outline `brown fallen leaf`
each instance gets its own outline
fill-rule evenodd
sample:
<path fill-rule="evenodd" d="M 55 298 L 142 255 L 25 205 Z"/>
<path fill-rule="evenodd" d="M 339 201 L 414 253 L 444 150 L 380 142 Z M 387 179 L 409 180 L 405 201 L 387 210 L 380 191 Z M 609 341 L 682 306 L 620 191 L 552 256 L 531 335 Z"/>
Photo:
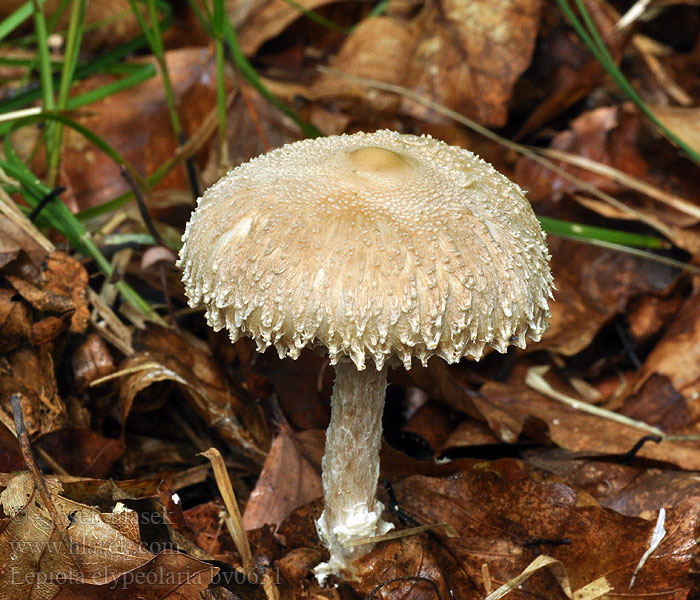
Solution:
<path fill-rule="evenodd" d="M 79 394 L 83 394 L 92 380 L 100 378 L 112 373 L 115 369 L 114 360 L 106 343 L 97 333 L 90 333 L 84 341 L 78 346 L 74 352 L 71 360 L 74 377 L 75 386 Z"/>
<path fill-rule="evenodd" d="M 544 17 L 531 69 L 527 72 L 524 83 L 533 99 L 539 101 L 515 137 L 520 138 L 528 134 L 540 131 L 543 126 L 582 99 L 588 96 L 605 82 L 606 73 L 599 61 L 590 56 L 590 52 L 583 42 L 576 36 L 571 35 L 571 31 L 563 15 L 557 11 L 547 11 Z M 596 28 L 604 38 L 609 51 L 616 57 L 620 52 L 621 39 L 609 37 L 616 22 L 596 1 L 584 0 L 584 4 L 591 15 Z"/>
<path fill-rule="evenodd" d="M 236 24 L 240 26 L 239 39 L 242 51 L 248 55 L 254 54 L 264 42 L 278 35 L 290 24 L 301 17 L 300 9 L 282 0 L 265 0 L 252 2 L 248 0 L 227 0 L 227 10 Z M 298 0 L 298 4 L 305 9 L 313 10 L 342 0 Z"/>
<path fill-rule="evenodd" d="M 500 127 L 506 123 L 508 105 L 515 81 L 528 65 L 533 51 L 540 15 L 541 0 L 505 0 L 495 3 L 484 0 L 451 0 L 443 3 L 429 3 L 412 22 L 397 15 L 363 20 L 351 33 L 331 63 L 335 70 L 406 87 L 437 103 L 458 111 L 483 124 Z M 398 102 L 402 113 L 424 121 L 440 122 L 445 119 L 426 107 L 384 92 L 373 91 L 369 95 L 365 87 L 332 73 L 323 73 L 308 90 L 296 85 L 276 88 L 289 97 L 299 94 L 320 101 L 340 101 L 343 109 L 354 115 L 394 114 Z"/>
<path fill-rule="evenodd" d="M 89 115 L 80 119 L 81 124 L 103 138 L 118 151 L 141 173 L 147 175 L 151 165 L 159 164 L 172 157 L 173 146 L 165 146 L 161 132 L 174 142 L 170 124 L 167 118 L 167 110 L 162 79 L 157 75 L 143 83 L 91 104 Z M 100 204 L 130 189 L 117 165 L 73 130 L 66 131 L 62 162 L 67 180 L 63 183 L 72 190 L 76 205 L 71 208 L 82 209 Z M 202 85 L 210 91 L 215 85 L 213 54 L 206 48 L 187 48 L 165 52 L 166 61 L 176 100 L 183 103 L 178 105 L 179 116 L 186 126 L 200 123 L 205 116 L 207 102 L 212 100 L 211 94 L 205 94 Z M 114 75 L 99 74 L 79 83 L 75 88 L 75 94 L 84 93 L 114 81 Z M 167 188 L 187 188 L 187 180 L 183 169 L 179 169 L 167 178 Z M 202 101 L 183 102 L 185 92 L 194 85 Z M 193 129 L 185 132 L 191 134 Z"/>
<path fill-rule="evenodd" d="M 0 238 L 0 270 L 13 261 L 18 257 L 20 251 L 24 251 L 29 258 L 31 263 L 36 266 L 40 265 L 47 253 L 46 249 L 43 247 L 13 220 L 9 218 L 4 214 L 0 214 L 0 230 L 3 234 Z"/>
<path fill-rule="evenodd" d="M 621 412 L 632 417 L 657 425 L 669 433 L 697 433 L 700 421 L 700 410 L 697 406 L 697 399 L 700 395 L 700 308 L 697 303 L 700 293 L 697 287 L 682 305 L 661 338 L 647 358 L 630 387 L 622 402 Z"/>
<path fill-rule="evenodd" d="M 692 497 L 700 497 L 700 481 L 694 472 L 666 470 L 642 458 L 624 462 L 590 452 L 572 452 L 556 448 L 525 451 L 524 455 L 528 463 L 559 476 L 570 486 L 588 493 L 604 506 L 624 515 L 644 518 L 648 520 L 655 518 L 661 508 L 671 508 Z"/>
<path fill-rule="evenodd" d="M 17 439 L 14 433 L 4 425 L 0 425 L 0 473 L 8 473 L 21 470 L 26 468 Z"/>
<path fill-rule="evenodd" d="M 631 450 L 647 432 L 624 424 L 578 411 L 555 400 L 551 400 L 540 394 L 523 386 L 489 382 L 482 387 L 479 394 L 469 399 L 477 405 L 494 433 L 505 442 L 512 443 L 518 439 L 526 426 L 534 420 L 544 427 L 544 431 L 554 444 L 562 448 L 575 451 L 588 451 L 610 454 L 623 454 Z M 658 444 L 645 444 L 638 453 L 638 456 L 673 464 L 684 469 L 695 470 L 700 468 L 700 442 L 664 441 Z"/>
<path fill-rule="evenodd" d="M 539 344 L 532 347 L 540 349 L 549 349 L 567 356 L 574 355 L 587 347 L 601 328 L 615 315 L 624 311 L 629 301 L 641 294 L 662 294 L 668 290 L 677 276 L 678 271 L 674 268 L 612 251 L 559 238 L 549 238 L 548 243 L 552 257 L 551 268 L 556 282 L 555 301 L 550 304 L 551 314 L 550 327 Z"/>
<path fill-rule="evenodd" d="M 617 106 L 605 106 L 584 113 L 572 120 L 570 128 L 558 133 L 549 146 L 554 149 L 569 152 L 616 168 L 636 177 L 643 177 L 648 172 L 648 165 L 637 149 L 635 139 L 639 125 L 639 116 L 630 109 L 626 111 Z M 558 176 L 530 158 L 522 157 L 516 164 L 516 179 L 523 188 L 528 190 L 528 197 L 533 203 L 544 200 L 557 201 L 565 194 L 578 191 L 577 185 Z M 612 179 L 587 170 L 561 164 L 560 166 L 577 177 L 603 191 L 610 193 L 618 193 L 623 188 Z"/>
<path fill-rule="evenodd" d="M 693 150 L 697 153 L 700 153 L 700 118 L 700 108 L 696 107 L 652 106 L 650 108 L 656 117 L 660 120 L 662 124 L 683 141 Z"/>
<path fill-rule="evenodd" d="M 35 599 L 56 597 L 61 584 L 71 580 L 96 585 L 109 583 L 124 573 L 147 563 L 154 556 L 140 545 L 137 516 L 134 511 L 118 511 L 111 513 L 101 513 L 94 509 L 60 496 L 61 484 L 49 477 L 46 482 L 54 507 L 70 525 L 63 531 L 59 531 L 60 524 L 54 523 L 52 515 L 36 491 L 31 476 L 25 472 L 11 479 L 0 496 L 0 504 L 6 516 L 0 535 L 0 598 L 9 600 L 19 598 Z"/>
<path fill-rule="evenodd" d="M 200 416 L 226 440 L 239 448 L 250 458 L 259 462 L 263 462 L 266 452 L 259 442 L 241 422 L 241 411 L 236 410 L 238 403 L 230 388 L 226 384 L 220 387 L 199 377 L 197 373 L 170 353 L 141 351 L 124 360 L 115 375 L 123 373 L 119 387 L 119 418 L 124 423 L 131 410 L 136 395 L 158 381 L 171 381 L 175 383 Z"/>
<path fill-rule="evenodd" d="M 518 574 L 538 555 L 545 554 L 562 561 L 574 591 L 603 575 L 618 593 L 642 599 L 648 595 L 669 599 L 686 597 L 690 587 L 688 565 L 697 547 L 694 536 L 700 498 L 688 498 L 666 513 L 665 528 L 667 534 L 637 574 L 634 585 L 630 588 L 632 575 L 649 545 L 656 522 L 627 517 L 596 505 L 568 486 L 542 478 L 517 460 L 505 459 L 490 463 L 474 463 L 472 468 L 447 478 L 411 477 L 396 487 L 399 505 L 422 523 L 448 522 L 460 533 L 460 538 L 441 538 L 442 554 L 454 559 L 484 594 L 482 564 L 487 564 L 493 586 L 497 587 Z M 510 597 L 525 598 L 538 593 L 547 598 L 556 598 L 558 586 L 549 573 L 543 572 L 523 583 Z M 381 552 L 381 544 L 367 559 Z M 443 566 L 443 573 L 454 574 Z"/>
<path fill-rule="evenodd" d="M 51 342 L 34 347 L 22 346 L 0 358 L 0 409 L 7 413 L 7 418 L 12 419 L 12 411 L 10 407 L 10 398 L 15 394 L 19 396 L 28 434 L 32 437 L 41 436 L 60 429 L 67 419 L 65 404 L 59 393 L 55 375 L 55 368 Z"/>
<path fill-rule="evenodd" d="M 226 509 L 219 498 L 209 502 L 194 507 L 182 512 L 185 522 L 194 535 L 193 541 L 204 551 L 218 560 L 233 564 L 239 564 L 241 560 L 237 558 L 235 549 L 221 517 Z"/>
<path fill-rule="evenodd" d="M 9 352 L 21 344 L 28 343 L 33 337 L 33 333 L 32 329 L 33 325 L 30 310 L 26 303 L 17 299 L 14 290 L 8 289 L 0 288 L 0 353 L 4 353 Z"/>
<path fill-rule="evenodd" d="M 94 586 L 71 582 L 62 586 L 52 600 L 132 600 L 137 598 L 141 600 L 201 600 L 202 594 L 214 579 L 219 569 L 180 553 L 165 550 L 142 566 L 124 573 L 106 585 Z M 235 584 L 238 580 L 234 579 L 231 585 Z"/>
<path fill-rule="evenodd" d="M 414 34 L 409 23 L 388 17 L 378 17 L 362 21 L 354 30 L 332 60 L 331 66 L 340 71 L 353 75 L 377 80 L 396 85 L 404 85 L 411 62 L 411 53 L 407 50 L 414 45 Z M 331 102 L 341 105 L 345 111 L 354 113 L 371 111 L 377 113 L 394 114 L 398 109 L 402 100 L 395 94 L 378 91 L 368 94 L 365 87 L 331 73 L 322 73 L 305 94 L 308 97 L 320 102 Z"/>
<path fill-rule="evenodd" d="M 122 440 L 106 438 L 91 430 L 67 427 L 50 434 L 41 440 L 41 447 L 69 473 L 76 476 L 101 478 L 106 477 L 111 473 L 114 462 L 119 459 L 125 449 Z"/>
<path fill-rule="evenodd" d="M 26 342 L 36 346 L 53 340 L 67 328 L 72 334 L 85 332 L 89 318 L 89 311 L 87 297 L 87 274 L 84 268 L 73 258 L 61 252 L 52 252 L 43 260 L 38 271 L 29 263 L 15 264 L 6 270 L 3 283 L 12 289 L 0 288 L 0 330 L 3 335 L 0 344 L 0 351 L 9 351 Z M 12 274 L 13 269 L 17 274 Z"/>
<path fill-rule="evenodd" d="M 257 529 L 266 524 L 277 526 L 296 508 L 309 502 L 322 495 L 321 479 L 318 465 L 323 454 L 323 438 L 319 439 L 316 431 L 305 431 L 297 434 L 284 427 L 275 439 L 243 513 L 243 523 L 246 530 Z"/>
<path fill-rule="evenodd" d="M 489 126 L 503 126 L 507 118 L 507 108 L 514 82 L 530 63 L 540 18 L 541 2 L 537 0 L 451 0 L 440 3 L 431 3 L 420 15 L 415 23 L 417 30 L 413 62 L 406 80 L 407 86 L 420 94 Z M 435 120 L 429 109 L 406 101 L 402 107 L 406 113 L 423 120 Z"/>

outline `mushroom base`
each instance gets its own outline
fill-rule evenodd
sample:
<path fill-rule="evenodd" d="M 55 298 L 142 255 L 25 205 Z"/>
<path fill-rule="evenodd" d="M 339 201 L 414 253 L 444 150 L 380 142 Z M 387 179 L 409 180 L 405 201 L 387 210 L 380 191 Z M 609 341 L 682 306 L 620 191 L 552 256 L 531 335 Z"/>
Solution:
<path fill-rule="evenodd" d="M 330 552 L 330 560 L 317 566 L 314 573 L 321 584 L 331 574 L 353 578 L 353 561 L 371 550 L 372 544 L 352 546 L 353 541 L 386 533 L 393 525 L 382 520 L 381 515 L 384 506 L 375 498 L 379 471 L 379 455 L 382 433 L 382 418 L 387 382 L 387 367 L 377 370 L 371 365 L 363 371 L 358 371 L 349 359 L 336 364 L 336 378 L 331 399 L 331 419 L 326 435 L 326 443 L 322 466 L 322 476 L 324 495 L 324 510 L 317 522 L 319 536 Z"/>

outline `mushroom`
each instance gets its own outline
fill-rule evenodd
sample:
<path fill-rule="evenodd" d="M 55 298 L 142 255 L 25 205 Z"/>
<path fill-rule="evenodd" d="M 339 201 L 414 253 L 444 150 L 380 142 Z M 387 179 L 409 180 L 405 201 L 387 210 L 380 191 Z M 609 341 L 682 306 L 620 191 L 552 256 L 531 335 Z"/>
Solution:
<path fill-rule="evenodd" d="M 503 353 L 510 344 L 523 348 L 527 337 L 537 341 L 546 328 L 552 283 L 544 234 L 520 188 L 471 152 L 434 139 L 384 131 L 302 140 L 274 150 L 235 168 L 203 194 L 185 230 L 179 264 L 190 306 L 205 304 L 208 323 L 217 330 L 227 327 L 232 342 L 245 335 L 254 339 L 260 352 L 273 345 L 281 357 L 297 358 L 304 347 L 323 348 L 335 370 L 332 410 L 322 467 L 324 509 L 316 524 L 321 539 L 330 552 L 330 560 L 315 569 L 320 581 L 330 574 L 353 577 L 353 562 L 373 547 L 352 542 L 385 533 L 393 526 L 381 518 L 383 506 L 376 496 L 387 367 L 401 364 L 409 370 L 415 357 L 424 364 L 435 354 L 451 364 L 468 355 L 478 360 L 487 345 Z"/>

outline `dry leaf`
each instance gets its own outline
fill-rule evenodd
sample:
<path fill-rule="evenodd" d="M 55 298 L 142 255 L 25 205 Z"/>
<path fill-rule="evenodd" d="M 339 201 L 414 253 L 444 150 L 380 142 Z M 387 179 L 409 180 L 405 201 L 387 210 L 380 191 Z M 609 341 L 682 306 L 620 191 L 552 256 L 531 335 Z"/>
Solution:
<path fill-rule="evenodd" d="M 171 381 L 175 383 L 190 402 L 199 415 L 225 439 L 240 448 L 250 458 L 262 462 L 266 453 L 259 443 L 242 424 L 236 409 L 239 403 L 227 386 L 218 387 L 216 383 L 208 382 L 202 379 L 188 366 L 170 354 L 146 351 L 137 353 L 127 359 L 121 364 L 118 372 L 127 372 L 121 379 L 119 395 L 121 421 L 125 422 L 137 394 L 158 381 Z"/>
<path fill-rule="evenodd" d="M 413 63 L 406 80 L 407 86 L 421 95 L 486 125 L 499 127 L 506 123 L 507 109 L 514 82 L 530 63 L 540 18 L 541 1 L 536 0 L 447 0 L 431 3 L 416 21 L 417 35 Z M 435 118 L 427 108 L 405 101 L 403 109 L 406 113 L 423 120 L 431 120 Z"/>
<path fill-rule="evenodd" d="M 548 238 L 548 245 L 552 256 L 551 267 L 556 284 L 555 301 L 550 304 L 551 314 L 550 327 L 543 337 L 543 341 L 534 348 L 546 348 L 568 356 L 576 354 L 588 346 L 599 331 L 613 316 L 624 311 L 629 301 L 641 294 L 661 294 L 667 291 L 678 275 L 677 269 L 617 252 L 559 238 Z"/>
<path fill-rule="evenodd" d="M 0 569 L 0 598 L 10 600 L 18 598 L 36 599 L 55 598 L 61 584 L 71 580 L 96 585 L 109 583 L 124 573 L 144 565 L 154 556 L 140 545 L 136 512 L 131 511 L 110 513 L 101 513 L 89 507 L 60 496 L 61 486 L 56 480 L 47 479 L 48 490 L 55 509 L 69 525 L 66 529 L 64 524 L 54 522 L 52 514 L 42 500 L 29 474 L 25 473 L 15 476 L 0 495 L 0 503 L 7 517 L 0 535 L 0 561 L 4 563 Z"/>
<path fill-rule="evenodd" d="M 652 106 L 651 110 L 661 123 L 682 140 L 692 149 L 697 153 L 700 153 L 700 107 Z"/>
<path fill-rule="evenodd" d="M 295 509 L 321 496 L 322 488 L 318 465 L 323 452 L 323 438 L 319 439 L 315 431 L 308 431 L 297 434 L 284 427 L 274 441 L 255 486 L 247 503 L 243 516 L 243 523 L 246 530 L 256 529 L 266 524 L 278 525 Z"/>

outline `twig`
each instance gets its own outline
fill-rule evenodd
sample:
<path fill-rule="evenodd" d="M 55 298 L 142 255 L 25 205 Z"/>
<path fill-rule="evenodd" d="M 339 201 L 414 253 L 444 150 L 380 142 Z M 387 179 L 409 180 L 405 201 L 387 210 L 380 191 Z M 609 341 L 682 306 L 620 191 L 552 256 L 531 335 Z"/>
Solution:
<path fill-rule="evenodd" d="M 137 203 L 138 208 L 145 225 L 147 229 L 157 243 L 162 246 L 169 248 L 170 246 L 165 242 L 156 228 L 151 217 L 140 188 L 131 174 L 128 170 L 122 167 L 121 174 L 131 188 Z"/>
<path fill-rule="evenodd" d="M 47 205 L 53 200 L 59 196 L 62 192 L 67 189 L 63 186 L 59 185 L 54 188 L 47 194 L 43 197 L 29 214 L 28 219 L 33 222 L 35 221 L 38 216 Z"/>
<path fill-rule="evenodd" d="M 12 408 L 17 438 L 22 455 L 34 483 L 34 487 L 38 492 L 44 505 L 51 516 L 54 527 L 58 534 L 79 573 L 84 572 L 77 554 L 70 551 L 72 543 L 67 533 L 70 522 L 64 513 L 56 510 L 44 476 L 36 463 L 30 444 L 23 417 L 20 394 L 13 394 L 10 399 Z"/>
<path fill-rule="evenodd" d="M 195 199 L 201 197 L 201 187 L 200 187 L 194 162 L 193 156 L 191 155 L 185 159 L 185 165 L 191 190 Z M 180 148 L 185 148 L 187 141 L 187 136 L 184 130 L 178 134 L 178 137 Z"/>

